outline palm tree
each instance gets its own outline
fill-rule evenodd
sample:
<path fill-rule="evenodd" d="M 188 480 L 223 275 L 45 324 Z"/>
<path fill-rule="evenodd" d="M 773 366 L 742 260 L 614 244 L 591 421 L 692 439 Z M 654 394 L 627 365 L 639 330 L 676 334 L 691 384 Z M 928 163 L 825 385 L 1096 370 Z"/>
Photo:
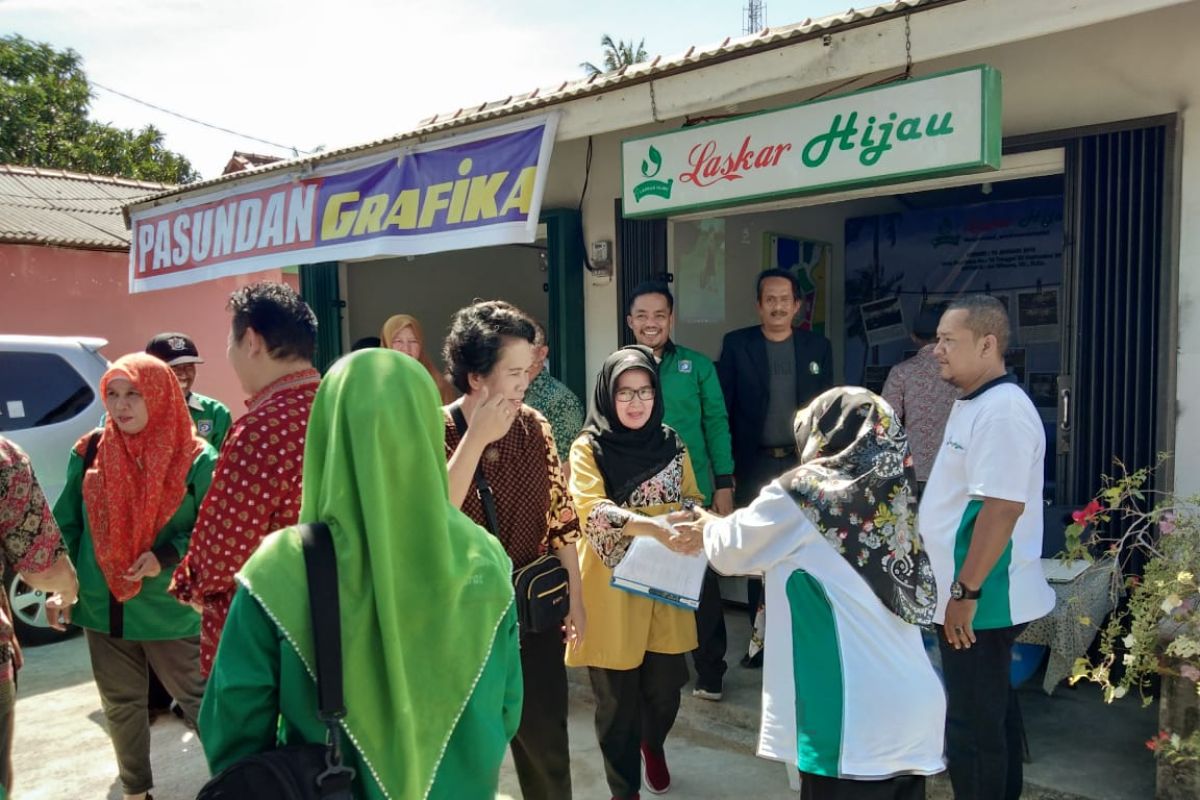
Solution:
<path fill-rule="evenodd" d="M 648 54 L 644 47 L 644 38 L 635 45 L 631 39 L 628 43 L 623 40 L 615 42 L 609 34 L 604 34 L 600 41 L 604 53 L 603 58 L 604 70 L 590 62 L 583 62 L 579 65 L 590 77 L 597 74 L 615 71 L 627 66 L 648 60 Z"/>

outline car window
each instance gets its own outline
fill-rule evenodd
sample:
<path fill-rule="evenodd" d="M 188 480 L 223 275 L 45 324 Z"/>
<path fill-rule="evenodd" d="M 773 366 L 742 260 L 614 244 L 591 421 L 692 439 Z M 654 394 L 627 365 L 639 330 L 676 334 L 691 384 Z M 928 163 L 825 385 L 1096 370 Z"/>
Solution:
<path fill-rule="evenodd" d="M 47 353 L 21 352 L 0 352 L 0 433 L 50 425 L 70 420 L 88 407 L 94 399 L 94 392 L 79 374 L 60 356 Z"/>

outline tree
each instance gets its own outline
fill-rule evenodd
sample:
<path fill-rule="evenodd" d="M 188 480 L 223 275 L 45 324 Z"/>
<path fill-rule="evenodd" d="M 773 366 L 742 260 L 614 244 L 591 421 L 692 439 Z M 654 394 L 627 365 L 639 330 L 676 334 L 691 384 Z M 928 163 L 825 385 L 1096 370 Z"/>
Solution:
<path fill-rule="evenodd" d="M 609 34 L 604 34 L 601 38 L 600 43 L 604 53 L 603 58 L 604 70 L 589 62 L 583 62 L 579 65 L 586 72 L 589 77 L 597 74 L 615 71 L 627 66 L 648 60 L 648 55 L 644 47 L 644 38 L 635 45 L 631 39 L 628 43 L 623 40 L 615 42 Z"/>
<path fill-rule="evenodd" d="M 200 176 L 185 157 L 163 147 L 163 133 L 150 124 L 140 130 L 124 129 L 89 119 L 89 107 L 92 94 L 79 54 L 70 49 L 60 51 L 47 44 L 30 41 L 18 35 L 0 37 L 0 163 L 61 169 L 159 182 L 181 184 L 196 180 Z"/>

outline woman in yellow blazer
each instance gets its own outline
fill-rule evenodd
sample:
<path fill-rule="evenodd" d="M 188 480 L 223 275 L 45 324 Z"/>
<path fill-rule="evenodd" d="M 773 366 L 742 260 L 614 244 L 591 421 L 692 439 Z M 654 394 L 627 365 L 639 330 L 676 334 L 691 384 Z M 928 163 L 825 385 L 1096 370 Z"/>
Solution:
<path fill-rule="evenodd" d="M 570 490 L 584 530 L 585 546 L 579 550 L 584 604 L 590 622 L 587 635 L 577 648 L 568 649 L 566 660 L 569 666 L 587 666 L 597 703 L 596 729 L 613 798 L 639 798 L 643 765 L 648 790 L 663 793 L 671 786 L 663 746 L 678 712 L 681 690 L 689 678 L 684 654 L 698 646 L 694 612 L 610 587 L 613 568 L 621 561 L 635 536 L 652 536 L 677 552 L 697 552 L 703 543 L 692 534 L 678 534 L 656 517 L 680 511 L 685 500 L 704 503 L 683 443 L 674 431 L 663 424 L 663 406 L 656 363 L 649 348 L 631 345 L 608 356 L 597 379 L 593 413 L 571 451 Z M 670 520 L 689 519 L 691 512 L 681 512 Z"/>

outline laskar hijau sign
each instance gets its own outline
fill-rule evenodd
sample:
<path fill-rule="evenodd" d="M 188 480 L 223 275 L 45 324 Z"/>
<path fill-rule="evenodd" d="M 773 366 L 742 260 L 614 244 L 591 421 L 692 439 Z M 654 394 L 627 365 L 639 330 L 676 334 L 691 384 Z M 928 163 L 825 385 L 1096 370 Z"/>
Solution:
<path fill-rule="evenodd" d="M 790 195 L 999 168 L 1001 151 L 1001 75 L 989 66 L 977 66 L 751 115 L 623 141 L 622 148 L 623 208 L 626 217 L 655 216 L 710 207 L 722 207 Z"/>
<path fill-rule="evenodd" d="M 345 162 L 275 171 L 259 180 L 131 205 L 130 292 L 139 292 L 184 285 L 215 278 L 299 264 L 418 254 L 535 240 L 558 117 L 550 114 L 428 144 L 402 147 Z"/>

